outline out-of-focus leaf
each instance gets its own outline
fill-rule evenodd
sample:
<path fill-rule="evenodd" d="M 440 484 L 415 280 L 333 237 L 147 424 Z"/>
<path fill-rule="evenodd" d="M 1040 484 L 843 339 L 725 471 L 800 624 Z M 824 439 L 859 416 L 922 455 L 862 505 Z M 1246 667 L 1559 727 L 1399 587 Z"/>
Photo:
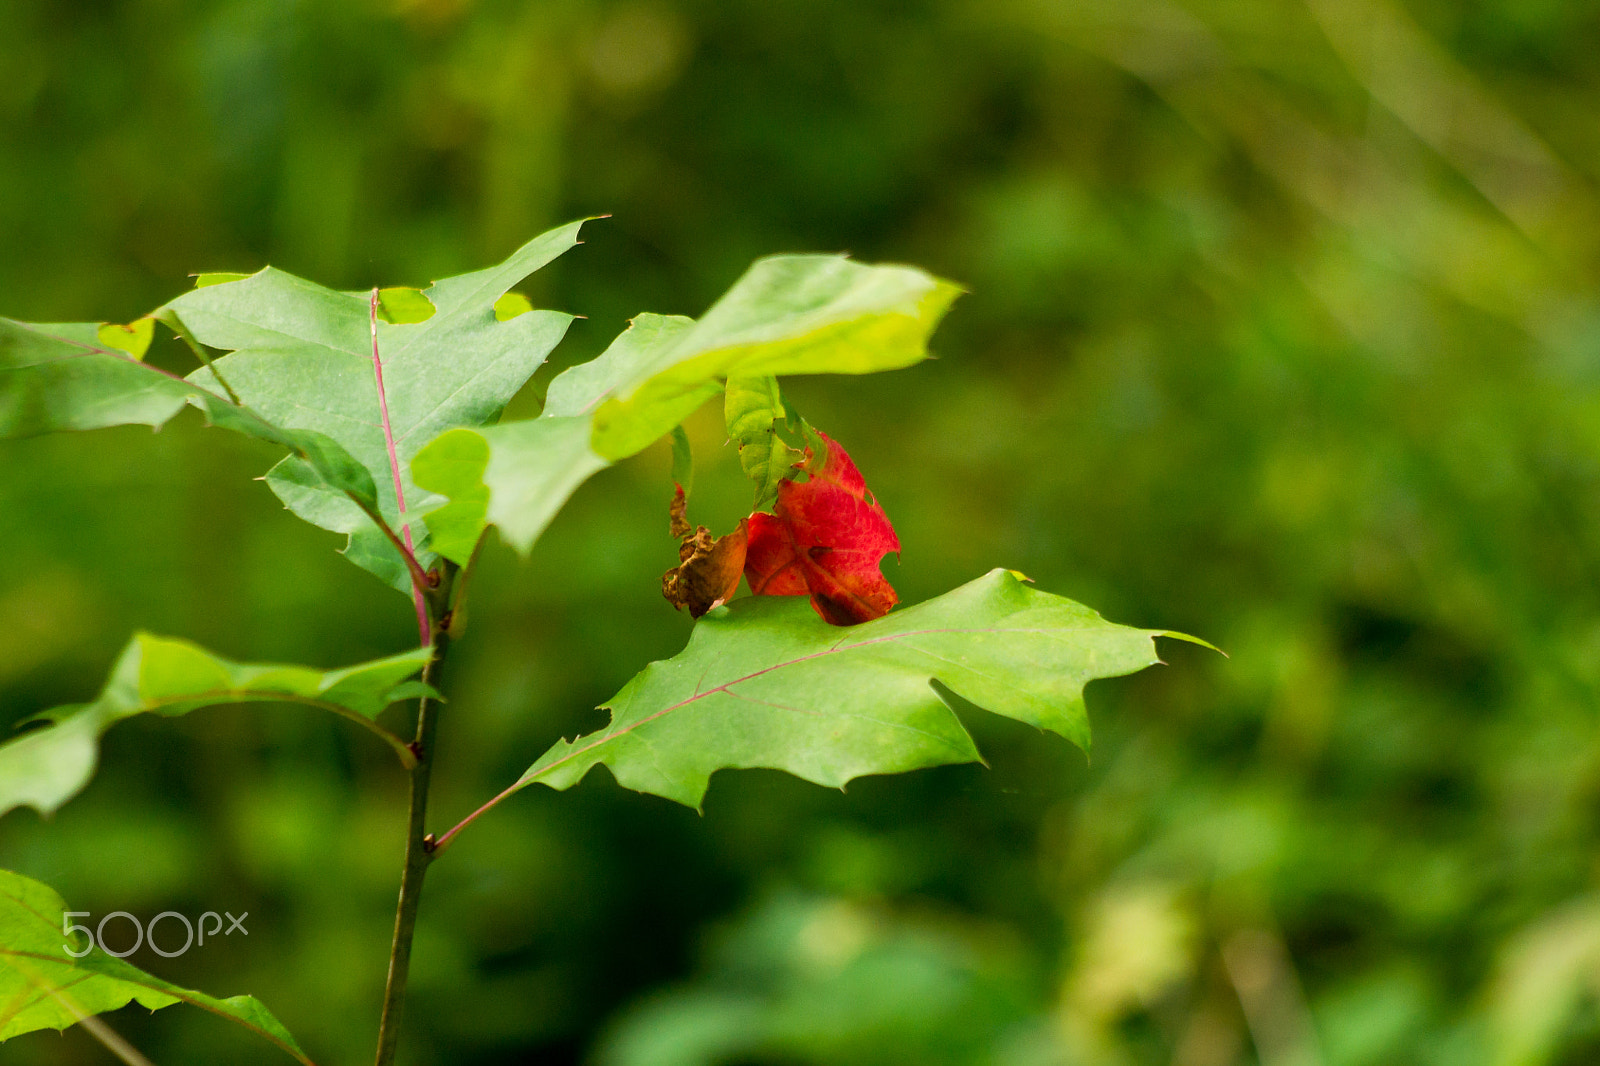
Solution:
<path fill-rule="evenodd" d="M 1079 933 L 1076 957 L 1063 989 L 1062 1023 L 1068 1034 L 1086 1048 L 1103 1047 L 1108 1037 L 1104 1034 L 1129 1011 L 1154 1001 L 1173 985 L 1191 977 L 1197 960 L 1197 920 L 1176 886 L 1158 882 L 1119 884 L 1105 893 L 1086 913 Z"/>
<path fill-rule="evenodd" d="M 410 480 L 409 461 L 423 445 L 448 429 L 491 422 L 564 335 L 572 316 L 550 311 L 531 312 L 500 322 L 493 310 L 510 288 L 575 244 L 581 223 L 572 223 L 538 236 L 496 267 L 439 281 L 418 294 L 386 289 L 390 309 L 375 326 L 382 367 L 383 395 L 377 386 L 369 296 L 332 291 L 270 267 L 243 280 L 190 291 L 162 308 L 157 315 L 193 341 L 230 352 L 213 364 L 242 399 L 282 425 L 321 432 L 339 442 L 374 477 L 380 510 L 395 529 L 407 526 L 416 513 L 438 503 Z M 321 527 L 351 535 L 347 556 L 401 590 L 410 591 L 411 581 L 400 554 L 361 509 L 311 475 L 292 457 L 269 472 L 268 483 L 294 513 Z M 189 377 L 198 384 L 213 385 L 212 370 L 203 367 Z M 418 528 L 417 558 L 426 567 L 434 556 L 421 542 Z M 385 407 L 392 432 L 393 457 L 384 427 Z M 436 312 L 424 318 L 418 300 L 430 304 Z M 404 514 L 396 498 L 396 479 L 406 505 Z"/>
<path fill-rule="evenodd" d="M 1538 1066 L 1551 1060 L 1582 1002 L 1595 993 L 1600 984 L 1600 897 L 1591 896 L 1574 902 L 1550 914 L 1515 937 L 1505 948 L 1490 995 L 1491 1017 L 1495 1040 L 1494 1066 Z"/>
<path fill-rule="evenodd" d="M 763 511 L 774 505 L 780 481 L 789 473 L 799 454 L 776 434 L 776 424 L 785 418 L 777 380 L 771 376 L 729 377 L 725 390 L 725 419 L 728 436 L 738 445 L 741 467 L 757 488 L 753 510 Z"/>
<path fill-rule="evenodd" d="M 292 451 L 307 483 L 355 508 L 349 494 L 371 505 L 377 498 L 372 476 L 333 439 L 317 431 L 288 429 L 208 389 L 140 361 L 154 323 L 148 318 L 130 333 L 126 327 L 88 323 L 30 324 L 0 318 L 0 437 L 16 438 L 63 430 L 85 430 L 128 424 L 162 426 L 188 403 L 200 409 L 211 424 L 277 444 Z M 109 330 L 116 346 L 103 341 Z"/>
<path fill-rule="evenodd" d="M 118 721 L 144 712 L 176 717 L 204 707 L 243 702 L 289 702 L 322 708 L 371 728 L 402 753 L 406 746 L 373 720 L 395 700 L 420 694 L 416 684 L 406 682 L 427 663 L 431 650 L 422 648 L 330 672 L 297 665 L 235 663 L 184 640 L 137 634 L 122 652 L 99 696 L 92 703 L 58 708 L 41 716 L 53 723 L 0 745 L 0 815 L 25 804 L 50 815 L 85 786 L 96 768 L 99 736 Z"/>
<path fill-rule="evenodd" d="M 626 1014 L 601 1041 L 594 1059 L 601 1066 L 702 1066 L 751 1061 L 840 1066 L 977 1066 L 1019 1066 L 1059 1061 L 1044 1054 L 1017 1054 L 1019 1039 L 1030 1027 L 1029 981 L 1006 942 L 976 922 L 966 927 L 954 915 L 898 915 L 884 908 L 790 891 L 777 892 L 713 936 L 704 971 L 691 985 L 661 990 Z"/>
<path fill-rule="evenodd" d="M 912 365 L 926 356 L 926 339 L 960 290 L 957 286 L 907 266 L 866 266 L 835 255 L 788 255 L 759 259 L 699 321 L 671 342 L 653 347 L 630 381 L 619 381 L 595 413 L 594 451 L 613 461 L 638 452 L 677 425 L 717 391 L 723 378 L 818 373 L 867 373 Z"/>
<path fill-rule="evenodd" d="M 286 1029 L 259 1000 L 247 995 L 221 999 L 175 985 L 146 973 L 91 944 L 81 932 L 66 936 L 66 904 L 51 887 L 10 871 L 0 870 L 0 1043 L 21 1034 L 43 1029 L 63 1030 L 83 1017 L 114 1010 L 135 1002 L 152 1011 L 183 1001 L 225 1017 L 262 1036 L 308 1066 L 312 1063 Z M 67 952 L 77 953 L 90 949 L 80 959 Z"/>
<path fill-rule="evenodd" d="M 826 624 L 802 600 L 786 597 L 746 597 L 710 613 L 698 623 L 684 652 L 648 666 L 607 703 L 612 722 L 600 732 L 556 744 L 517 782 L 566 789 L 603 763 L 623 786 L 698 807 L 715 769 L 772 767 L 835 788 L 862 774 L 889 773 L 980 758 L 971 738 L 931 683 L 935 679 L 963 698 L 999 714 L 1059 733 L 1087 750 L 1090 733 L 1081 691 L 1089 680 L 1135 672 L 1157 661 L 1152 637 L 1170 634 L 1115 625 L 1073 601 L 1031 589 L 1006 570 L 997 570 L 943 596 L 846 630 Z"/>

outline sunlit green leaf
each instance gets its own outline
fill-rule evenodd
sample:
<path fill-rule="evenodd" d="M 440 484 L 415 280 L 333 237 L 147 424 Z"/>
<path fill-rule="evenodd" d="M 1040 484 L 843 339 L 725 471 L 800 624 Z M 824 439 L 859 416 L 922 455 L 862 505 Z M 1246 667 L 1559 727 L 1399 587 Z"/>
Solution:
<path fill-rule="evenodd" d="M 719 389 L 723 378 L 822 373 L 859 374 L 908 366 L 926 357 L 926 339 L 960 290 L 954 285 L 907 266 L 866 266 L 837 255 L 790 255 L 759 260 L 689 329 L 667 343 L 652 347 L 630 380 L 619 381 L 595 414 L 595 452 L 614 461 L 640 451 L 678 424 Z"/>
<path fill-rule="evenodd" d="M 259 1000 L 247 995 L 221 999 L 186 989 L 146 973 L 91 944 L 82 932 L 65 935 L 66 926 L 77 921 L 65 917 L 67 907 L 59 895 L 46 885 L 10 871 L 0 870 L 0 1043 L 21 1034 L 43 1029 L 63 1030 L 83 1017 L 115 1010 L 134 1002 L 153 1011 L 182 1001 L 223 1016 L 259 1034 L 308 1066 L 310 1061 L 286 1029 Z M 72 956 L 89 949 L 81 959 Z"/>
<path fill-rule="evenodd" d="M 97 338 L 103 345 L 125 353 L 137 360 L 142 360 L 153 338 L 155 321 L 150 318 L 141 318 L 133 323 L 124 325 L 112 323 L 102 324 L 97 331 Z"/>
<path fill-rule="evenodd" d="M 533 310 L 532 302 L 523 294 L 509 291 L 494 302 L 493 309 L 497 321 L 506 321 Z"/>
<path fill-rule="evenodd" d="M 569 788 L 595 766 L 604 763 L 623 786 L 697 806 L 717 768 L 779 768 L 818 784 L 841 787 L 852 778 L 980 758 L 969 735 L 932 681 L 987 710 L 1060 734 L 1087 750 L 1090 738 L 1082 691 L 1089 680 L 1131 673 L 1157 662 L 1152 638 L 1166 633 L 1114 625 L 1078 603 L 1032 589 L 1009 571 L 997 570 L 943 596 L 860 625 L 837 628 L 822 621 L 803 597 L 748 597 L 702 617 L 683 653 L 647 667 L 606 704 L 612 721 L 601 731 L 553 746 L 517 783 Z"/>
<path fill-rule="evenodd" d="M 83 788 L 95 772 L 100 734 L 120 720 L 145 712 L 175 717 L 208 706 L 248 702 L 292 702 L 320 708 L 353 720 L 377 732 L 400 751 L 405 746 L 372 720 L 395 700 L 419 694 L 414 684 L 405 683 L 427 663 L 431 649 L 421 648 L 339 670 L 325 671 L 305 666 L 237 663 L 221 658 L 190 642 L 138 633 L 122 652 L 99 696 L 92 703 L 58 708 L 41 716 L 53 723 L 0 744 L 0 815 L 25 804 L 49 815 Z"/>
<path fill-rule="evenodd" d="M 232 272 L 222 272 L 204 272 L 194 275 L 194 288 L 198 289 L 244 279 L 250 276 L 246 273 Z"/>
<path fill-rule="evenodd" d="M 436 308 L 419 289 L 406 287 L 390 287 L 379 290 L 379 309 L 383 320 L 396 325 L 426 321 L 434 315 Z M 363 293 L 358 298 L 368 298 L 369 294 Z"/>

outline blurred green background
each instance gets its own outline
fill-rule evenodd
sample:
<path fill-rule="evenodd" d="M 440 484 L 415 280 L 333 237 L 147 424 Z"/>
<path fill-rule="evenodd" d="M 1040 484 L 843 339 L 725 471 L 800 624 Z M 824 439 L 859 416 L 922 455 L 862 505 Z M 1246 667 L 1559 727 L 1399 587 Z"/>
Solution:
<path fill-rule="evenodd" d="M 190 271 L 278 266 L 340 288 L 419 283 L 490 263 L 550 224 L 612 212 L 525 289 L 537 304 L 586 315 L 514 411 L 531 413 L 553 369 L 593 355 L 639 310 L 699 314 L 758 254 L 816 249 L 919 264 L 970 287 L 934 340 L 939 359 L 897 374 L 787 382 L 798 406 L 849 448 L 898 526 L 904 558 L 886 570 L 911 603 L 1004 564 L 1119 621 L 1203 634 L 1232 658 L 1167 643 L 1168 667 L 1090 687 L 1095 754 L 974 711 L 966 716 L 990 761 L 824 790 L 766 771 L 718 775 L 702 816 L 594 776 L 567 795 L 529 789 L 477 825 L 429 876 L 402 1057 L 409 1064 L 1109 1066 L 1522 1066 L 1600 1062 L 1600 401 L 1600 7 L 1565 0 L 372 0 L 6 0 L 0 7 L 0 314 L 27 320 L 130 320 L 185 288 Z M 0 864 L 49 882 L 80 910 L 247 910 L 249 934 L 142 966 L 217 994 L 258 993 L 324 1065 L 370 1058 L 403 839 L 403 778 L 371 738 L 300 710 L 257 706 L 118 726 L 93 786 L 48 824 L 26 810 L 0 821 Z M 343 665 L 414 641 L 411 605 L 338 557 L 339 538 L 297 523 L 257 482 L 273 453 L 185 416 L 159 434 L 133 428 L 4 444 L 0 480 L 0 724 L 92 695 L 131 629 L 187 636 L 236 658 Z M 447 826 L 513 778 L 556 737 L 601 724 L 594 706 L 688 634 L 657 589 L 676 547 L 666 533 L 667 458 L 658 448 L 586 485 L 526 565 L 498 545 L 486 555 L 470 630 L 452 658 L 434 822 Z M 180 1008 L 108 1019 L 158 1063 L 288 1061 L 215 1018 Z M 697 417 L 699 519 L 725 528 L 749 502 L 714 410 Z M 0 1049 L 5 1064 L 108 1063 L 88 1036 L 23 1036 Z"/>

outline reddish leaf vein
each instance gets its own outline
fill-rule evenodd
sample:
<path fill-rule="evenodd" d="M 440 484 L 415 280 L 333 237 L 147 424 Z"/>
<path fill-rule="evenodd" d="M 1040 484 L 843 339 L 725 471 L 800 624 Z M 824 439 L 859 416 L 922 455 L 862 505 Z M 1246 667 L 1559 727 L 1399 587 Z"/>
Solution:
<path fill-rule="evenodd" d="M 392 474 L 405 548 L 415 561 L 414 543 L 406 516 L 407 511 L 403 491 L 400 466 L 388 408 L 378 341 L 378 327 L 379 289 L 373 288 L 370 299 L 370 323 L 373 364 L 383 432 Z M 427 605 L 422 589 L 413 582 L 413 596 L 418 622 L 421 645 L 426 646 L 432 643 Z"/>

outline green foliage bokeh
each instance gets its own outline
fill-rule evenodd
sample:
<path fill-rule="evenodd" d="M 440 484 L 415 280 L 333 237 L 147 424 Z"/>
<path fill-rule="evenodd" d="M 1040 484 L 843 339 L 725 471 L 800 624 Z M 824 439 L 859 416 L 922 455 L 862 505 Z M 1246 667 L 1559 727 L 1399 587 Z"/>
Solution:
<path fill-rule="evenodd" d="M 814 249 L 917 264 L 970 287 L 934 340 L 940 359 L 894 374 L 786 382 L 786 398 L 849 448 L 896 525 L 905 552 L 887 571 L 909 604 L 1003 564 L 1120 622 L 1202 634 L 1233 657 L 1169 646 L 1170 668 L 1089 688 L 1095 754 L 974 713 L 969 719 L 990 763 L 859 782 L 842 795 L 759 771 L 715 778 L 702 816 L 620 790 L 601 772 L 566 795 L 531 789 L 474 826 L 429 877 L 406 1036 L 410 1062 L 1144 1064 L 1580 1064 L 1600 1053 L 1600 867 L 1597 862 L 1600 509 L 1600 140 L 1595 8 L 1549 2 L 1102 0 L 637 0 L 368 0 L 334 5 L 267 0 L 9 0 L 0 19 L 0 314 L 30 321 L 134 318 L 179 292 L 189 272 L 277 266 L 340 288 L 423 283 L 492 262 L 550 224 L 611 212 L 526 290 L 536 305 L 581 314 L 553 366 L 592 356 L 638 311 L 696 315 L 757 255 Z M 0 860 L 93 912 L 250 911 L 250 935 L 174 959 L 130 958 L 185 986 L 260 996 L 320 1062 L 360 1061 L 370 1054 L 403 840 L 403 778 L 371 738 L 291 708 L 248 708 L 118 726 L 93 786 L 48 824 L 23 811 L 0 822 Z M 0 724 L 92 695 L 131 630 L 184 635 L 233 658 L 342 664 L 398 651 L 415 639 L 410 604 L 334 554 L 340 539 L 293 521 L 259 483 L 272 449 L 202 431 L 191 414 L 157 435 L 136 427 L 10 443 L 1 451 Z M 524 566 L 502 547 L 486 553 L 467 635 L 452 657 L 435 810 L 444 826 L 508 783 L 555 739 L 599 725 L 596 706 L 646 662 L 677 651 L 689 626 L 657 593 L 672 562 L 664 444 L 587 484 Z M 128 1011 L 109 1019 L 157 1062 L 276 1061 L 210 1018 Z M 749 503 L 711 409 L 695 418 L 697 520 L 725 529 Z M 71 1031 L 20 1038 L 0 1052 L 7 1063 L 104 1062 L 99 1046 Z M 162 340 L 150 358 L 183 366 L 182 349 Z M 534 412 L 547 370 L 512 410 Z"/>

